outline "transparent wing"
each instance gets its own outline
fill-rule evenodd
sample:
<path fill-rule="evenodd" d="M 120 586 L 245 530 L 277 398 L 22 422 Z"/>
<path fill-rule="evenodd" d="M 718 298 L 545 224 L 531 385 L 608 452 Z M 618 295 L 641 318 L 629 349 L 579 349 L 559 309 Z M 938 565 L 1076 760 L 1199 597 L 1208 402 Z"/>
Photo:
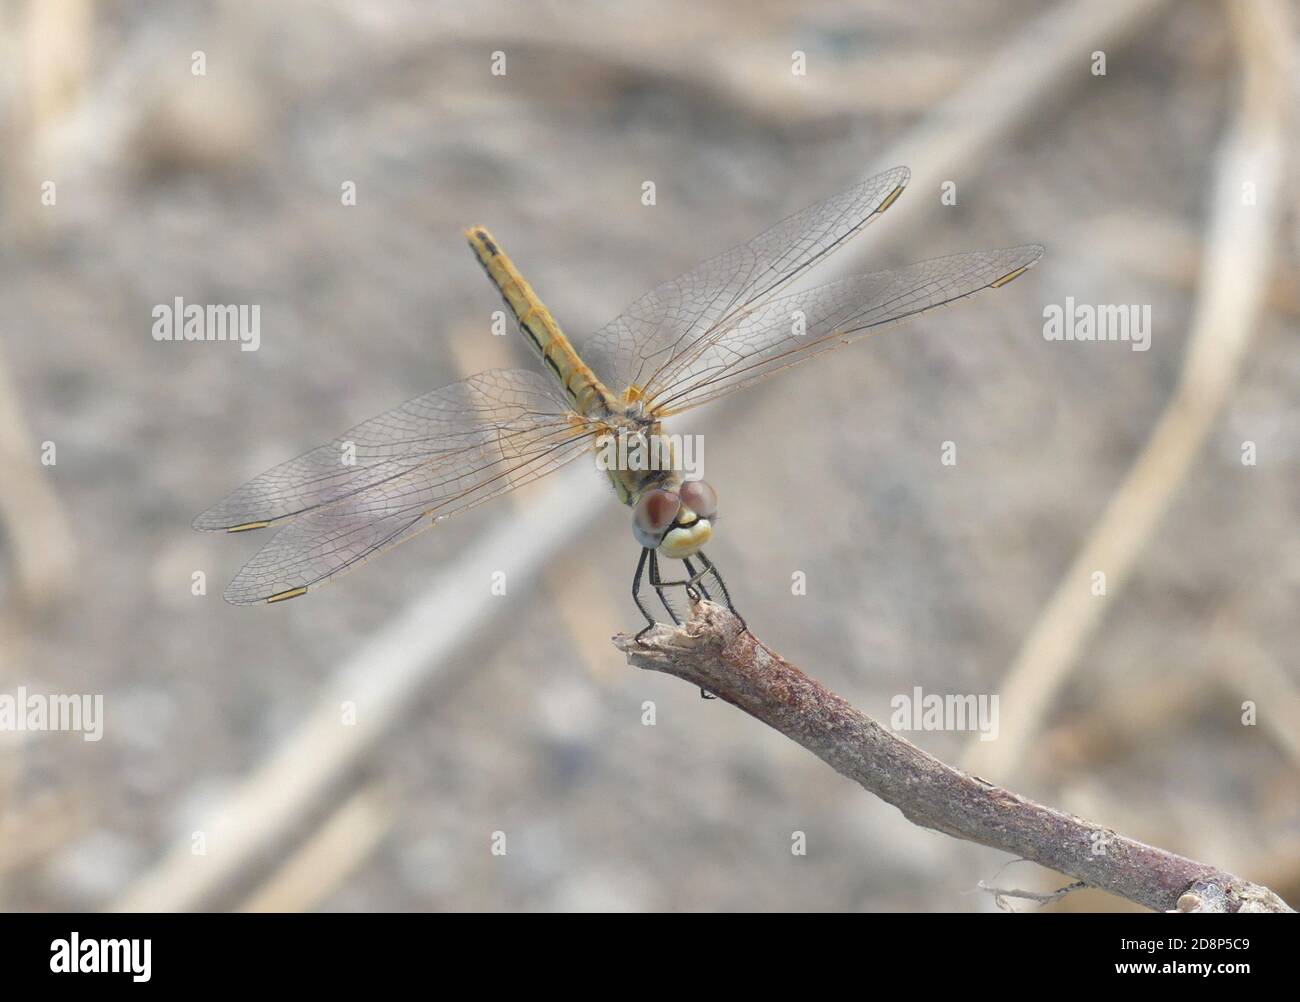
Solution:
<path fill-rule="evenodd" d="M 194 528 L 210 531 L 265 527 L 389 482 L 422 467 L 436 467 L 450 475 L 462 465 L 481 463 L 486 446 L 494 446 L 506 457 L 520 449 L 520 442 L 543 430 L 562 430 L 569 425 L 570 407 L 554 395 L 550 382 L 542 375 L 526 370 L 490 370 L 413 399 L 355 426 L 331 442 L 265 472 L 239 488 L 194 520 Z"/>
<path fill-rule="evenodd" d="M 242 487 L 195 520 L 196 528 L 238 531 L 289 522 L 238 574 L 225 593 L 229 601 L 240 604 L 296 595 L 365 561 L 442 519 L 550 473 L 590 448 L 594 428 L 555 397 L 545 376 L 524 370 L 493 370 L 427 394 L 353 428 L 338 439 L 267 472 Z"/>
<path fill-rule="evenodd" d="M 787 218 L 746 243 L 710 259 L 641 297 L 624 313 L 578 346 L 579 354 L 615 394 L 630 386 L 643 387 L 656 381 L 656 373 L 701 338 L 788 283 L 841 246 L 891 204 L 911 176 L 907 168 L 897 166 Z"/>
<path fill-rule="evenodd" d="M 567 432 L 545 431 L 531 438 L 520 454 L 506 461 L 489 446 L 478 464 L 461 463 L 455 471 L 419 471 L 385 486 L 370 488 L 332 506 L 317 508 L 288 524 L 238 573 L 225 592 L 226 600 L 238 605 L 296 597 L 344 573 L 452 515 L 542 477 L 588 451 L 592 439 L 587 432 L 575 437 L 572 427 Z"/>
<path fill-rule="evenodd" d="M 972 252 L 924 261 L 896 270 L 863 275 L 769 301 L 701 338 L 662 366 L 654 382 L 645 387 L 646 408 L 661 418 L 706 402 L 865 335 L 989 288 L 1000 288 L 1034 265 L 1044 253 L 1040 245 L 1024 245 L 1005 249 Z"/>

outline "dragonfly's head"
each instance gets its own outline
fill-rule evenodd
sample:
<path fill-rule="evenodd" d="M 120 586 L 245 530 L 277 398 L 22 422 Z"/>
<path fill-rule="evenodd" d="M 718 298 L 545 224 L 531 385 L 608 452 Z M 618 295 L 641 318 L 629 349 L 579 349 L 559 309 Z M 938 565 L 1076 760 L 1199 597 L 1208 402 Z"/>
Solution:
<path fill-rule="evenodd" d="M 648 490 L 638 500 L 634 509 L 634 536 L 642 546 L 658 550 L 666 557 L 681 559 L 692 556 L 709 542 L 717 517 L 717 494 L 706 482 L 699 480 L 684 482 L 676 492 L 660 488 Z"/>

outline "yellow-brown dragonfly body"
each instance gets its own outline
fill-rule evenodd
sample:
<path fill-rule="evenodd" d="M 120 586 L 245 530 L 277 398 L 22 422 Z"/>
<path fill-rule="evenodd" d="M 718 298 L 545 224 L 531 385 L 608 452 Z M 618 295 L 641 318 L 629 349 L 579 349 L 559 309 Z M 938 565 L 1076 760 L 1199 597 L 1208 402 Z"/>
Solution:
<path fill-rule="evenodd" d="M 412 400 L 252 480 L 196 519 L 195 528 L 233 532 L 284 526 L 233 580 L 224 597 L 237 604 L 283 601 L 303 594 L 448 517 L 545 475 L 599 446 L 603 439 L 622 436 L 642 444 L 662 438 L 661 421 L 895 323 L 985 289 L 1002 287 L 1034 265 L 1043 251 L 1036 245 L 967 253 L 843 280 L 804 292 L 781 294 L 781 289 L 856 235 L 900 195 L 910 174 L 895 167 L 803 211 L 646 294 L 615 320 L 575 347 L 486 228 L 465 231 L 471 247 L 547 372 L 490 370 Z M 674 620 L 664 587 L 686 584 L 707 594 L 706 577 L 731 601 L 717 569 L 702 552 L 716 524 L 717 496 L 702 480 L 685 480 L 676 462 L 649 468 L 605 468 L 619 500 L 634 508 L 633 530 L 642 550 L 633 585 L 633 596 L 649 624 L 654 622 L 639 597 L 643 569 Z M 659 577 L 657 554 L 683 560 L 690 578 L 667 583 Z"/>

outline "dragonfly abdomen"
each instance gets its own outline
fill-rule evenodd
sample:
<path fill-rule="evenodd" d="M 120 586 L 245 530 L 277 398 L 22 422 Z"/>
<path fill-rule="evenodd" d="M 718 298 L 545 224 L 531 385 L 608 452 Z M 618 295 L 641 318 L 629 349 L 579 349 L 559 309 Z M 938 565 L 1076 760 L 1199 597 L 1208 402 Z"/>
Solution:
<path fill-rule="evenodd" d="M 464 232 L 477 258 L 515 318 L 523 335 L 579 413 L 586 415 L 601 415 L 610 412 L 612 403 L 610 394 L 593 372 L 581 359 L 548 310 L 486 228 L 477 225 Z"/>

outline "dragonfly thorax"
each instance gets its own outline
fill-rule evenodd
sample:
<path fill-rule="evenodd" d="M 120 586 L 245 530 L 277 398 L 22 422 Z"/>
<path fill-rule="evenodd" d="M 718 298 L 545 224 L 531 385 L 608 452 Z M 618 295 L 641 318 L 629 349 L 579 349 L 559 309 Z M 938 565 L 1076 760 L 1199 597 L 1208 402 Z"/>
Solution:
<path fill-rule="evenodd" d="M 679 459 L 673 440 L 663 434 L 660 423 L 637 413 L 626 412 L 611 415 L 602 421 L 604 426 L 596 441 L 597 464 L 606 473 L 620 502 L 634 507 L 648 491 L 656 489 L 676 490 L 683 480 Z"/>

